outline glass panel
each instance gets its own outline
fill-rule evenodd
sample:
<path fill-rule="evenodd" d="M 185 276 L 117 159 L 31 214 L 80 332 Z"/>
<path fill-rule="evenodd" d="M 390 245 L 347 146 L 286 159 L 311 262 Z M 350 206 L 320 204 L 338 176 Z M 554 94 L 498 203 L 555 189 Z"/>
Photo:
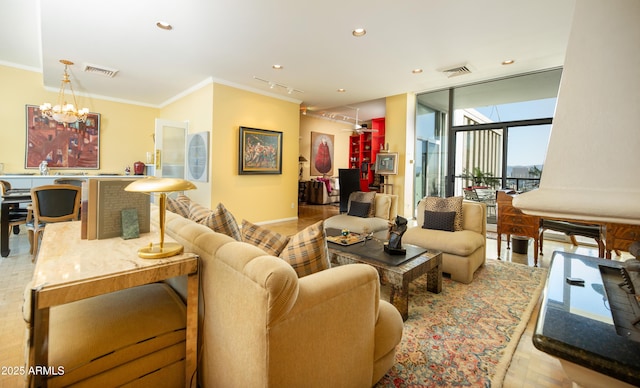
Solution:
<path fill-rule="evenodd" d="M 446 121 L 447 113 L 420 102 L 417 107 L 416 124 L 417 137 L 415 154 L 414 211 L 419 200 L 427 196 L 445 196 L 445 190 L 446 186 L 445 175 L 447 155 L 446 148 L 447 140 Z M 424 97 L 423 102 L 433 103 L 438 108 L 442 108 L 442 102 L 448 100 L 448 91 L 440 91 Z"/>
<path fill-rule="evenodd" d="M 507 175 L 506 186 L 516 191 L 528 191 L 538 187 L 542 171 L 551 129 L 551 125 L 540 125 L 538 126 L 515 127 L 509 129 L 508 138 L 507 163 Z"/>

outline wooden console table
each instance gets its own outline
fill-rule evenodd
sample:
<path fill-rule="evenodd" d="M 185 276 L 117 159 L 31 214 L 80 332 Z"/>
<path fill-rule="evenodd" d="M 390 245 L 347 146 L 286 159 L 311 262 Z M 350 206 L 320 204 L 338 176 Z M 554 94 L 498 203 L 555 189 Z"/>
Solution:
<path fill-rule="evenodd" d="M 541 221 L 541 217 L 535 216 L 527 215 L 512 205 L 512 201 L 513 197 L 503 192 L 498 192 L 496 200 L 498 210 L 497 231 L 497 243 L 498 259 L 500 259 L 502 234 L 507 234 L 507 248 L 510 248 L 510 236 L 515 235 L 534 238 L 534 266 L 537 266 L 538 260 L 539 242 Z"/>
<path fill-rule="evenodd" d="M 158 233 L 153 226 L 151 232 L 143 234 L 139 238 L 126 240 L 119 237 L 99 240 L 81 240 L 80 235 L 80 221 L 49 224 L 46 228 L 34 272 L 32 291 L 33 317 L 33 335 L 34 359 L 31 365 L 48 365 L 48 355 L 49 311 L 50 307 L 120 290 L 151 283 L 182 275 L 188 275 L 186 317 L 186 338 L 185 387 L 189 387 L 191 378 L 195 373 L 197 365 L 198 281 L 198 256 L 190 252 L 163 259 L 148 260 L 139 258 L 137 254 L 138 248 L 157 240 Z M 36 376 L 36 386 L 47 386 L 43 376 Z"/>

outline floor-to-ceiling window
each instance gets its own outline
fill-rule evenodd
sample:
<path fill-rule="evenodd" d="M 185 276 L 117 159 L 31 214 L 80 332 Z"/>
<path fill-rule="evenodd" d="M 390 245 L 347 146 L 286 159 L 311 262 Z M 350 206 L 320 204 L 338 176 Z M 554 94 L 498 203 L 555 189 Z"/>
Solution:
<path fill-rule="evenodd" d="M 510 188 L 521 192 L 536 188 L 544 168 L 543 164 L 560 80 L 561 68 L 548 71 L 518 76 L 418 95 L 416 127 L 415 203 L 426 195 L 448 196 L 470 194 L 475 198 L 477 191 L 481 193 L 481 197 L 490 202 L 492 193 L 498 188 Z M 431 180 L 427 178 L 429 165 L 438 165 L 439 176 Z M 432 145 L 428 144 L 431 139 L 438 140 Z M 439 160 L 432 160 L 431 155 L 437 156 Z"/>

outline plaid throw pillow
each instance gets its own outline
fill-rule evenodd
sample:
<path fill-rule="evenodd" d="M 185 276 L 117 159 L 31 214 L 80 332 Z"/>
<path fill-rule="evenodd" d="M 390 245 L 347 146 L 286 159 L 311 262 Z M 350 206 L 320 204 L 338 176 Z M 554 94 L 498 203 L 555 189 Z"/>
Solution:
<path fill-rule="evenodd" d="M 251 244 L 264 250 L 268 255 L 279 256 L 289 241 L 289 237 L 269 230 L 265 228 L 245 220 L 243 220 L 241 232 L 242 233 L 243 241 Z"/>
<path fill-rule="evenodd" d="M 350 212 L 352 202 L 369 203 L 370 205 L 368 213 L 365 217 L 374 217 L 376 213 L 375 204 L 375 192 L 365 192 L 357 191 L 350 194 L 348 204 L 348 208 Z"/>
<path fill-rule="evenodd" d="M 330 267 L 328 251 L 323 223 L 323 220 L 310 226 L 299 232 L 291 238 L 279 257 L 291 264 L 299 278 L 326 269 Z"/>
<path fill-rule="evenodd" d="M 446 198 L 436 197 L 425 197 L 425 210 L 436 212 L 450 212 L 452 211 L 456 213 L 454 220 L 454 230 L 459 231 L 463 230 L 462 225 L 462 203 L 463 197 L 459 196 L 457 197 L 450 197 Z"/>
<path fill-rule="evenodd" d="M 175 198 L 167 197 L 166 202 L 166 210 L 170 211 L 179 215 L 185 218 L 189 218 L 190 210 L 190 205 L 191 199 L 185 195 L 181 194 Z"/>
<path fill-rule="evenodd" d="M 194 202 L 191 202 L 190 209 L 189 218 L 196 222 L 207 226 L 216 232 L 225 234 L 239 241 L 242 241 L 242 236 L 237 223 L 233 215 L 226 209 L 222 203 L 219 203 L 217 207 L 213 211 L 205 207 Z"/>

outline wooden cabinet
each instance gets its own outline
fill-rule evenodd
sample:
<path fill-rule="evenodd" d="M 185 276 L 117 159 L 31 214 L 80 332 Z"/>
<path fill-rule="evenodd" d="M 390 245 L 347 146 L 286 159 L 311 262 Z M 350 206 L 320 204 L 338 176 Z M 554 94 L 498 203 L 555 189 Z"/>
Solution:
<path fill-rule="evenodd" d="M 372 126 L 373 132 L 364 132 L 359 134 L 353 135 L 349 137 L 349 165 L 351 169 L 360 169 L 360 187 L 361 191 L 369 191 L 369 186 L 374 180 L 374 171 L 376 157 L 381 148 L 384 144 L 385 134 L 385 118 L 372 119 Z"/>
<path fill-rule="evenodd" d="M 605 242 L 606 258 L 611 260 L 611 251 L 628 251 L 631 244 L 637 241 L 640 241 L 640 226 L 638 225 L 637 225 L 606 223 Z"/>
<path fill-rule="evenodd" d="M 501 248 L 501 242 L 502 234 L 507 234 L 507 247 L 510 248 L 510 235 L 529 237 L 534 239 L 534 266 L 537 266 L 538 256 L 539 234 L 541 223 L 541 218 L 537 216 L 526 215 L 520 210 L 516 208 L 512 205 L 512 201 L 513 197 L 503 192 L 498 192 L 497 199 L 497 212 L 498 216 L 497 231 L 497 244 L 498 258 L 500 258 Z"/>

